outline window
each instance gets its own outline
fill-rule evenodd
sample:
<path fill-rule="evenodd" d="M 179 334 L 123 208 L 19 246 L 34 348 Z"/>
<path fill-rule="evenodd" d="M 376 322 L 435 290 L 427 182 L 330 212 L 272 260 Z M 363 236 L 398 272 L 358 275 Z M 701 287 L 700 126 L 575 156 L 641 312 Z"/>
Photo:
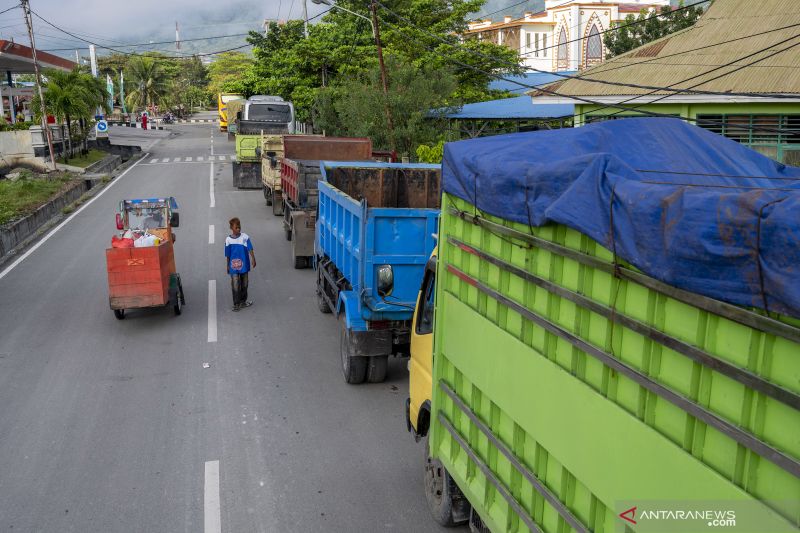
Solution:
<path fill-rule="evenodd" d="M 586 43 L 586 58 L 585 62 L 587 66 L 601 62 L 603 59 L 603 46 L 599 31 L 595 23 L 590 30 L 588 36 Z"/>
<path fill-rule="evenodd" d="M 547 34 L 545 33 L 542 34 L 543 46 L 542 44 L 543 50 L 543 57 L 547 57 Z"/>
<path fill-rule="evenodd" d="M 433 332 L 434 303 L 435 289 L 435 280 L 436 260 L 433 256 L 429 261 L 425 271 L 419 304 L 415 329 L 416 334 L 421 335 L 429 334 Z"/>
<path fill-rule="evenodd" d="M 531 47 L 531 34 L 530 32 L 526 32 L 526 45 L 527 49 L 530 49 Z"/>
<path fill-rule="evenodd" d="M 560 70 L 565 70 L 569 68 L 569 60 L 566 29 L 562 26 L 559 36 L 558 40 L 557 63 L 557 68 Z"/>
<path fill-rule="evenodd" d="M 539 35 L 537 32 L 535 35 L 535 50 L 536 48 L 535 55 L 537 57 L 539 57 Z"/>
<path fill-rule="evenodd" d="M 797 149 L 800 142 L 800 115 L 780 115 L 776 114 L 746 115 L 705 114 L 697 116 L 697 125 L 703 128 L 746 145 L 763 154 L 780 162 L 796 165 L 800 157 L 800 153 Z"/>

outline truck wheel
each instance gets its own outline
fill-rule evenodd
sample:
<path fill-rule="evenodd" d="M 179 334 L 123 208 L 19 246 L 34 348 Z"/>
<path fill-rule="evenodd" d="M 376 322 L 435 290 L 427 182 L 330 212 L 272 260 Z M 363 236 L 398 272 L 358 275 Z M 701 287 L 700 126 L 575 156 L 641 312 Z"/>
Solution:
<path fill-rule="evenodd" d="M 367 362 L 365 357 L 352 355 L 352 345 L 350 337 L 350 333 L 346 326 L 346 321 L 342 320 L 340 335 L 340 349 L 343 373 L 346 383 L 351 384 L 360 384 L 364 382 L 366 376 Z"/>
<path fill-rule="evenodd" d="M 173 306 L 174 314 L 177 316 L 181 314 L 182 312 L 182 300 L 179 294 L 176 293 L 175 298 L 175 300 Z"/>
<path fill-rule="evenodd" d="M 284 224 L 284 226 L 285 236 L 287 241 L 291 241 L 292 239 L 292 230 Z"/>
<path fill-rule="evenodd" d="M 113 310 L 115 317 L 119 320 L 125 319 L 124 318 L 125 314 L 125 310 L 123 309 L 115 309 Z"/>
<path fill-rule="evenodd" d="M 263 192 L 266 203 L 267 206 L 271 206 L 273 203 L 272 192 L 267 187 L 263 187 Z"/>
<path fill-rule="evenodd" d="M 384 355 L 382 356 L 378 356 L 368 357 L 366 379 L 370 383 L 381 383 L 385 381 L 388 367 L 388 355 Z"/>
<path fill-rule="evenodd" d="M 278 196 L 273 192 L 273 196 L 274 196 L 272 204 L 272 210 L 274 216 L 279 216 L 283 215 L 283 210 L 282 197 Z"/>
<path fill-rule="evenodd" d="M 426 437 L 425 451 L 426 457 L 424 477 L 425 493 L 428 506 L 435 520 L 441 525 L 447 527 L 453 527 L 464 523 L 469 519 L 470 505 L 441 462 L 431 457 L 429 445 L 429 437 Z"/>
<path fill-rule="evenodd" d="M 321 288 L 318 288 L 316 292 L 318 309 L 325 314 L 330 314 L 332 311 L 323 293 Z"/>

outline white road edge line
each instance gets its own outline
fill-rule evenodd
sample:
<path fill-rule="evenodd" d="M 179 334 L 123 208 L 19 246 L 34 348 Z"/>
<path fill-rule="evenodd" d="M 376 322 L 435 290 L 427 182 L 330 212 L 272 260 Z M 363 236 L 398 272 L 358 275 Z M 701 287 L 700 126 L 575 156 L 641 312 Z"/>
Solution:
<path fill-rule="evenodd" d="M 4 278 L 6 275 L 46 242 L 57 232 L 112 187 L 118 182 L 131 170 L 147 157 L 150 153 L 145 153 L 139 160 L 124 171 L 115 179 L 110 183 L 106 187 L 84 204 L 65 220 L 57 226 L 38 242 L 0 273 L 0 279 Z"/>
<path fill-rule="evenodd" d="M 221 518 L 220 487 L 219 460 L 205 461 L 204 507 L 204 533 L 221 533 Z"/>
<path fill-rule="evenodd" d="M 217 320 L 216 311 L 217 307 L 216 302 L 216 280 L 209 280 L 208 309 L 208 343 L 217 342 Z"/>
<path fill-rule="evenodd" d="M 209 225 L 209 244 L 214 244 L 214 225 Z"/>
<path fill-rule="evenodd" d="M 214 208 L 215 206 L 214 180 L 214 165 L 213 160 L 210 165 L 210 187 L 209 191 L 210 197 L 210 208 Z"/>

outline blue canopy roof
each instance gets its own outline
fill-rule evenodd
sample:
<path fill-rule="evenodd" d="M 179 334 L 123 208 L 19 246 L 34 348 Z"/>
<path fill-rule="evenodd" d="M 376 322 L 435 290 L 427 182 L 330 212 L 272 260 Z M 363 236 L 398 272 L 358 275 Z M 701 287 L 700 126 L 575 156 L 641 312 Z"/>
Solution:
<path fill-rule="evenodd" d="M 495 136 L 445 144 L 442 177 L 444 191 L 466 200 L 484 212 L 511 221 L 538 226 L 550 223 L 560 223 L 587 235 L 623 259 L 653 277 L 677 287 L 731 303 L 800 317 L 800 168 L 784 166 L 739 143 L 675 118 L 632 118 L 587 125 L 583 127 Z"/>
<path fill-rule="evenodd" d="M 468 104 L 464 105 L 460 111 L 446 114 L 446 118 L 455 119 L 545 119 L 571 117 L 574 113 L 574 104 L 533 104 L 531 96 L 520 96 L 518 97 Z"/>
<path fill-rule="evenodd" d="M 541 72 L 529 72 L 521 75 L 507 75 L 502 77 L 505 79 L 498 79 L 494 80 L 489 83 L 489 89 L 496 90 L 503 90 L 520 93 L 531 89 L 529 87 L 521 86 L 519 83 L 531 86 L 539 86 L 564 79 L 564 77 L 553 73 Z M 575 71 L 566 71 L 558 73 L 564 75 L 576 75 Z"/>

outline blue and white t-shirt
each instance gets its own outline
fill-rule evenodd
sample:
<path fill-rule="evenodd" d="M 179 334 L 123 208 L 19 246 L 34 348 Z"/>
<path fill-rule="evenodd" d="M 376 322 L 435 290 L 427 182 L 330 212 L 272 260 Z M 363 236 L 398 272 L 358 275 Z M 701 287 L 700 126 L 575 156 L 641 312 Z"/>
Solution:
<path fill-rule="evenodd" d="M 249 252 L 253 250 L 253 246 L 248 235 L 243 232 L 236 238 L 230 235 L 226 238 L 225 245 L 225 256 L 228 258 L 230 274 L 243 274 L 249 272 L 250 268 L 250 259 Z"/>

